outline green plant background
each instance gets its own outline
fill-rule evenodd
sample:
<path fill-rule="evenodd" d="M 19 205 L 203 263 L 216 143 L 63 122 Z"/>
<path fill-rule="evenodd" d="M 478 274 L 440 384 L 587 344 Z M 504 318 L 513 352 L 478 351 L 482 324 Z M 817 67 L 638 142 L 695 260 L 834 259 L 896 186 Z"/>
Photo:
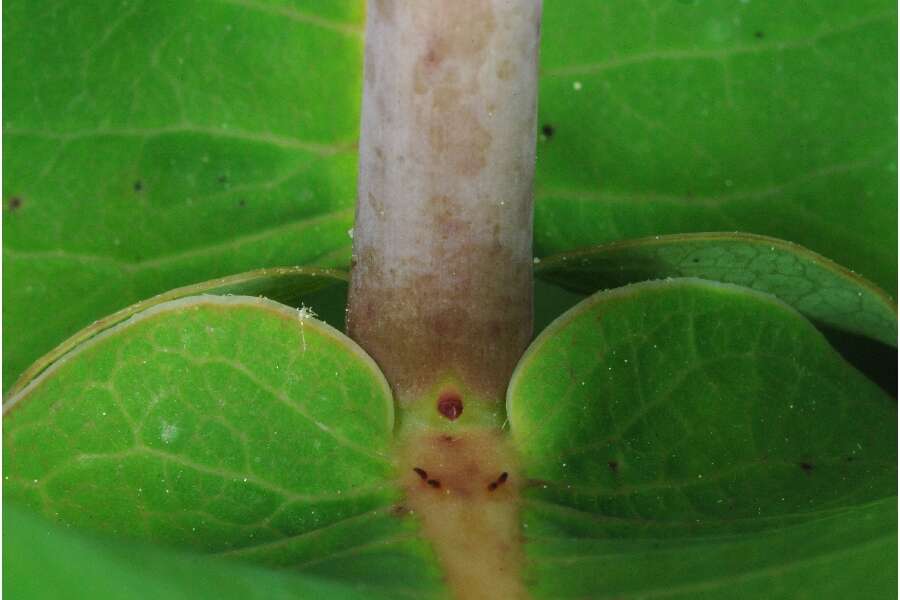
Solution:
<path fill-rule="evenodd" d="M 4 276 L 4 390 L 28 364 L 85 325 L 127 305 L 175 287 L 263 267 L 305 264 L 348 265 L 354 196 L 364 9 L 361 0 L 124 2 L 41 2 L 11 1 L 4 8 Z M 769 3 L 728 1 L 606 2 L 547 0 L 541 52 L 540 123 L 553 133 L 539 140 L 535 219 L 537 256 L 609 241 L 671 233 L 728 230 L 771 235 L 805 245 L 893 291 L 896 286 L 896 5 L 886 0 Z"/>
<path fill-rule="evenodd" d="M 896 180 L 897 10 L 888 0 L 765 3 L 754 0 L 546 0 L 542 42 L 535 226 L 538 283 L 538 330 L 592 291 L 663 277 L 701 277 L 756 289 L 678 279 L 595 296 L 552 326 L 539 344 L 569 344 L 597 362 L 580 376 L 572 374 L 580 355 L 528 383 L 526 361 L 510 399 L 511 434 L 529 462 L 529 476 L 566 486 L 574 482 L 547 459 L 570 454 L 591 483 L 584 495 L 526 494 L 527 581 L 537 596 L 580 596 L 602 589 L 616 597 L 841 597 L 865 584 L 874 597 L 896 587 L 896 402 L 845 363 L 805 318 L 889 344 L 896 342 L 897 222 Z M 270 488 L 302 495 L 295 471 L 316 435 L 278 447 L 260 431 L 286 418 L 273 407 L 315 399 L 335 407 L 379 377 L 360 359 L 346 359 L 361 379 L 343 391 L 332 385 L 334 353 L 357 357 L 354 343 L 302 315 L 287 322 L 263 302 L 245 306 L 242 318 L 224 318 L 219 300 L 177 301 L 187 293 L 266 295 L 297 307 L 309 305 L 339 327 L 341 277 L 323 287 L 301 270 L 270 271 L 171 293 L 131 309 L 127 306 L 176 288 L 266 267 L 348 266 L 355 189 L 364 10 L 361 0 L 232 0 L 77 2 L 16 0 L 4 4 L 3 390 L 10 390 L 29 365 L 93 321 L 103 319 L 32 369 L 15 388 L 20 405 L 4 421 L 5 522 L 15 534 L 4 537 L 4 588 L 40 597 L 53 583 L 66 590 L 69 574 L 35 578 L 49 556 L 111 567 L 117 578 L 93 597 L 121 588 L 143 595 L 186 593 L 183 565 L 196 563 L 210 597 L 222 591 L 223 566 L 209 559 L 178 557 L 129 543 L 162 542 L 193 550 L 240 551 L 246 559 L 271 566 L 300 565 L 312 548 L 339 556 L 361 539 L 361 555 L 290 576 L 248 566 L 236 579 L 286 593 L 407 596 L 444 595 L 435 561 L 389 490 L 364 502 L 288 503 Z M 560 428 L 527 434 L 548 395 L 570 398 L 563 420 L 606 427 L 615 396 L 645 398 L 659 408 L 606 454 L 579 455 L 575 443 L 610 443 Z M 684 494 L 684 478 L 704 473 L 711 451 L 725 452 L 717 468 L 724 486 Z M 357 426 L 350 437 L 386 435 L 359 407 L 320 430 Z M 738 231 L 790 240 L 866 277 L 888 293 L 803 248 L 752 236 L 680 236 L 708 231 Z M 731 431 L 731 453 L 720 438 L 676 429 L 680 409 L 711 431 Z M 666 463 L 646 449 L 692 438 L 681 462 Z M 786 444 L 760 438 L 747 414 L 777 422 Z M 170 447 L 166 425 L 177 422 L 205 445 Z M 335 450 L 337 493 L 362 475 Z M 67 525 L 137 539 L 114 543 L 52 528 Z M 639 243 L 595 249 L 566 264 L 556 253 L 641 237 Z M 630 327 L 597 324 L 596 307 L 609 305 Z M 751 501 L 777 508 L 780 492 L 792 510 L 753 516 Z M 285 460 L 267 471 L 245 458 L 250 451 Z M 248 398 L 267 408 L 255 414 L 225 412 Z M 140 331 L 151 319 L 172 319 L 169 334 Z M 126 403 L 163 399 L 151 419 Z M 694 370 L 702 375 L 674 393 L 666 383 Z M 131 553 L 149 557 L 147 573 L 128 568 Z M 311 512 L 334 519 L 336 532 L 309 521 Z M 285 547 L 256 554 L 257 535 Z M 264 470 L 268 488 L 249 493 L 243 477 L 259 482 Z M 59 523 L 38 521 L 15 506 L 27 505 Z M 638 492 L 654 485 L 670 490 L 663 500 Z M 709 367 L 707 355 L 733 357 L 732 365 Z M 756 465 L 749 480 L 732 469 L 742 463 Z M 786 407 L 805 407 L 807 419 L 789 418 Z M 723 518 L 717 498 L 742 514 Z M 233 358 L 233 347 L 267 348 Z M 631 365 L 605 363 L 620 351 Z M 670 321 L 654 322 L 658 310 L 674 313 Z M 534 345 L 529 361 L 549 360 Z M 734 409 L 708 410 L 737 397 Z M 833 398 L 828 410 L 808 403 Z M 40 532 L 32 553 L 21 548 Z M 192 322 L 197 335 L 177 337 Z M 332 480 L 315 475 L 313 489 Z"/>

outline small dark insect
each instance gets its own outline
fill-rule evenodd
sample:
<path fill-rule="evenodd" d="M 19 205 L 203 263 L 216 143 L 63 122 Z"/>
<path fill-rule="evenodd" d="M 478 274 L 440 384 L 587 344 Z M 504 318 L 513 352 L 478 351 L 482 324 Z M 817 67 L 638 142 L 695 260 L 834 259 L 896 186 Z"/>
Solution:
<path fill-rule="evenodd" d="M 21 198 L 13 196 L 9 200 L 8 204 L 9 210 L 14 211 L 21 207 L 22 203 Z"/>
<path fill-rule="evenodd" d="M 619 465 L 617 461 L 608 461 L 608 465 L 610 469 L 612 472 L 617 473 L 619 468 Z"/>
<path fill-rule="evenodd" d="M 428 479 L 428 475 L 426 471 L 423 469 L 416 467 L 417 468 L 413 468 L 413 471 L 417 473 L 421 479 L 425 480 Z"/>
<path fill-rule="evenodd" d="M 426 481 L 428 485 L 434 488 L 440 488 L 441 486 L 440 482 L 434 479 L 430 479 Z"/>
<path fill-rule="evenodd" d="M 814 468 L 813 464 L 809 462 L 801 462 L 799 466 L 800 466 L 802 470 L 808 474 L 812 472 Z"/>
<path fill-rule="evenodd" d="M 495 491 L 497 488 L 508 480 L 508 472 L 502 472 L 496 481 L 491 482 L 488 486 L 488 491 Z"/>
<path fill-rule="evenodd" d="M 139 192 L 143 190 L 143 185 L 142 181 L 138 180 L 136 181 L 135 181 L 133 185 L 133 189 L 135 192 Z"/>
<path fill-rule="evenodd" d="M 542 127 L 542 134 L 547 138 L 552 138 L 555 132 L 555 128 L 551 125 L 547 124 Z"/>

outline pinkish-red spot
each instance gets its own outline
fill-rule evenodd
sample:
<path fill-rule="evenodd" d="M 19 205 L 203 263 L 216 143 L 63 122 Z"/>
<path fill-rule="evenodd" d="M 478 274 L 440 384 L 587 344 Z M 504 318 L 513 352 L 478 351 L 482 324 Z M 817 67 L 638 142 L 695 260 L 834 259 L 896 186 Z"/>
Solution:
<path fill-rule="evenodd" d="M 456 392 L 450 391 L 442 393 L 439 397 L 437 407 L 439 413 L 449 420 L 455 420 L 463 413 L 463 405 L 461 396 Z"/>

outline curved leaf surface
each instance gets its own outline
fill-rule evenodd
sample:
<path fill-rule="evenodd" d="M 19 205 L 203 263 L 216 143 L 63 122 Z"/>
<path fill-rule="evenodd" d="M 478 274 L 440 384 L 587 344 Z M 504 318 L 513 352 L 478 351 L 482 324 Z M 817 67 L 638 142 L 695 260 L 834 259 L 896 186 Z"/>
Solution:
<path fill-rule="evenodd" d="M 871 283 L 825 258 L 795 244 L 767 237 L 735 233 L 704 233 L 653 237 L 616 243 L 551 257 L 540 262 L 535 269 L 535 275 L 571 290 L 585 294 L 642 281 L 672 277 L 695 277 L 739 285 L 775 295 L 818 324 L 872 338 L 890 346 L 897 346 L 897 309 L 893 300 Z"/>
<path fill-rule="evenodd" d="M 202 294 L 260 296 L 297 308 L 301 308 L 338 329 L 343 329 L 347 289 L 347 275 L 339 271 L 310 268 L 295 267 L 262 269 L 175 289 L 130 306 L 95 322 L 77 333 L 43 356 L 29 367 L 9 390 L 9 396 L 16 394 L 36 376 L 58 359 L 88 339 L 144 310 L 161 303 L 189 296 Z"/>
<path fill-rule="evenodd" d="M 890 597 L 897 586 L 896 499 L 892 498 L 822 516 L 812 521 L 750 536 L 726 535 L 701 539 L 576 539 L 555 538 L 552 533 L 531 548 L 535 597 L 635 600 L 660 598 L 688 600 L 755 598 L 794 600 Z M 547 514 L 537 509 L 528 523 L 537 530 L 545 521 Z"/>
<path fill-rule="evenodd" d="M 536 597 L 543 597 L 771 597 L 841 597 L 839 593 L 855 587 L 888 593 L 896 585 L 896 402 L 847 364 L 803 317 L 775 298 L 735 286 L 689 279 L 637 284 L 592 296 L 561 317 L 538 337 L 521 361 L 511 383 L 508 399 L 509 426 L 530 483 L 524 494 L 524 530 Z"/>
<path fill-rule="evenodd" d="M 233 600 L 258 599 L 332 598 L 336 600 L 362 600 L 368 598 L 390 598 L 398 596 L 381 594 L 371 589 L 353 587 L 294 573 L 282 573 L 184 553 L 168 551 L 152 547 L 81 536 L 49 523 L 24 510 L 7 504 L 3 511 L 4 548 L 3 592 L 10 597 L 36 599 L 68 598 L 74 600 L 118 600 L 125 597 L 135 599 Z"/>
<path fill-rule="evenodd" d="M 195 296 L 157 304 L 91 338 L 53 364 L 4 406 L 4 494 L 65 524 L 192 550 L 251 559 L 262 564 L 290 567 L 328 578 L 344 578 L 377 590 L 429 595 L 437 589 L 436 566 L 414 523 L 400 507 L 391 452 L 394 417 L 390 388 L 371 359 L 341 333 L 299 311 L 264 299 L 235 296 Z"/>

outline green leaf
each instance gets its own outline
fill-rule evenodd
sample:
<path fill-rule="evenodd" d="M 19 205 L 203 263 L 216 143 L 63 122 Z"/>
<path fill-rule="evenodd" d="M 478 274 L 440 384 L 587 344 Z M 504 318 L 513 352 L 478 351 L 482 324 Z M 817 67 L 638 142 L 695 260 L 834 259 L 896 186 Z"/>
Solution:
<path fill-rule="evenodd" d="M 3 380 L 11 383 L 27 365 L 93 320 L 174 287 L 263 267 L 304 264 L 348 264 L 355 182 L 362 56 L 362 3 L 356 0 L 292 3 L 193 0 L 163 4 L 141 0 L 111 4 L 102 2 L 70 3 L 11 2 L 3 9 L 5 106 L 4 117 L 4 331 Z"/>
<path fill-rule="evenodd" d="M 363 1 L 192 0 L 163 6 L 138 0 L 115 4 L 19 2 L 4 8 L 6 86 L 4 195 L 5 381 L 90 321 L 170 288 L 259 267 L 305 263 L 347 265 L 354 190 L 362 47 Z M 535 241 L 540 254 L 631 236 L 735 228 L 792 239 L 839 260 L 892 290 L 896 280 L 896 139 L 896 7 L 883 0 L 810 6 L 798 0 L 779 3 L 665 0 L 649 7 L 620 0 L 601 4 L 570 0 L 546 4 L 541 116 L 547 134 L 540 147 Z M 202 298 L 148 306 L 88 330 L 26 377 L 5 423 L 10 494 L 66 522 L 192 548 L 227 552 L 269 564 L 299 566 L 324 575 L 359 579 L 371 589 L 421 597 L 436 590 L 434 563 L 410 521 L 394 515 L 393 466 L 343 450 L 315 451 L 315 443 L 333 444 L 325 429 L 301 428 L 288 404 L 310 411 L 342 407 L 320 422 L 370 452 L 386 452 L 391 427 L 372 420 L 390 400 L 375 366 L 338 333 L 264 301 Z M 835 509 L 834 545 L 852 545 L 885 520 L 883 503 Z M 791 316 L 825 366 L 843 365 L 798 317 L 771 301 L 748 295 Z M 739 332 L 720 327 L 709 335 L 739 344 L 758 332 L 747 317 Z M 325 481 L 362 495 L 309 504 Z M 848 479 L 865 483 L 851 500 L 884 482 L 882 470 Z M 557 289 L 542 314 L 545 319 L 574 298 Z M 827 541 L 823 530 L 799 529 L 793 540 Z M 853 547 L 854 569 L 881 567 Z M 287 440 L 271 433 L 292 425 L 309 434 Z M 682 568 L 680 538 L 672 538 L 671 561 Z M 257 449 L 263 466 L 249 462 L 243 448 Z M 583 572 L 564 580 L 570 591 L 585 580 Z M 634 566 L 661 556 L 649 551 L 628 563 Z M 849 425 L 833 415 L 824 431 Z M 754 534 L 778 536 L 782 530 L 753 528 Z M 768 382 L 784 369 L 754 375 Z M 549 520 L 527 517 L 533 531 Z M 797 519 L 796 526 L 813 528 L 819 521 Z M 197 364 L 197 358 L 211 356 L 224 363 Z M 771 545 L 740 537 L 758 550 Z M 720 554 L 705 545 L 712 566 Z M 829 470 L 817 463 L 810 478 Z"/>
<path fill-rule="evenodd" d="M 397 597 L 382 594 L 363 586 L 353 587 L 294 573 L 282 573 L 184 553 L 167 551 L 152 547 L 81 536 L 53 525 L 13 505 L 6 504 L 3 511 L 4 549 L 3 591 L 10 597 L 36 600 L 61 598 L 93 600 L 118 600 L 122 598 L 151 599 L 260 599 L 331 598 L 342 600 Z"/>
<path fill-rule="evenodd" d="M 389 387 L 372 359 L 341 333 L 299 311 L 264 299 L 238 296 L 194 296 L 154 305 L 78 345 L 6 402 L 3 424 L 4 495 L 67 525 L 193 550 L 246 558 L 262 564 L 290 567 L 328 578 L 342 578 L 383 591 L 430 595 L 437 589 L 436 565 L 415 524 L 400 507 L 392 457 L 394 414 Z"/>
<path fill-rule="evenodd" d="M 349 248 L 362 61 L 363 0 L 264 2 L 191 0 L 163 7 L 140 0 L 115 4 L 67 3 L 52 6 L 17 0 L 4 7 L 6 87 L 4 187 L 4 380 L 11 383 L 27 365 L 93 320 L 171 288 L 260 267 L 310 263 L 347 267 Z M 895 6 L 886 0 L 826 4 L 815 11 L 799 0 L 778 3 L 664 0 L 649 8 L 624 0 L 603 3 L 571 0 L 545 3 L 542 50 L 541 125 L 548 133 L 539 144 L 536 247 L 540 256 L 624 238 L 679 232 L 737 229 L 791 239 L 846 264 L 890 290 L 896 286 L 895 124 L 896 120 Z"/>
<path fill-rule="evenodd" d="M 510 385 L 508 404 L 510 428 L 529 482 L 524 494 L 524 530 L 536 597 L 779 597 L 841 597 L 839 590 L 875 590 L 868 598 L 894 592 L 896 582 L 897 403 L 847 364 L 803 317 L 773 297 L 732 285 L 689 279 L 637 284 L 592 296 L 561 317 L 538 337 L 521 361 Z"/>
<path fill-rule="evenodd" d="M 66 340 L 30 366 L 9 390 L 9 395 L 16 394 L 35 377 L 61 357 L 86 340 L 151 307 L 172 300 L 200 294 L 260 296 L 291 306 L 304 309 L 336 328 L 343 329 L 347 289 L 347 275 L 338 271 L 310 268 L 293 267 L 261 269 L 175 289 L 130 306 L 95 322 Z"/>
<path fill-rule="evenodd" d="M 898 331 L 896 305 L 885 293 L 867 281 L 823 257 L 791 243 L 766 237 L 733 233 L 712 233 L 660 236 L 617 243 L 552 257 L 540 262 L 535 275 L 571 290 L 585 294 L 642 281 L 672 277 L 696 277 L 740 285 L 773 294 L 818 324 L 871 338 L 896 348 Z"/>
<path fill-rule="evenodd" d="M 534 597 L 615 599 L 623 600 L 660 598 L 689 600 L 734 599 L 812 600 L 854 598 L 888 598 L 897 592 L 896 498 L 823 515 L 808 522 L 751 536 L 731 535 L 704 538 L 654 539 L 558 539 L 551 534 L 532 547 L 531 566 L 536 582 Z M 532 529 L 558 516 L 538 509 L 533 512 Z"/>
<path fill-rule="evenodd" d="M 546 2 L 541 51 L 540 125 L 546 133 L 539 142 L 535 224 L 536 250 L 540 256 L 617 240 L 673 233 L 738 230 L 791 240 L 838 261 L 891 291 L 896 288 L 897 274 L 897 61 L 897 5 L 892 0 L 830 1 L 736 2 L 732 0 L 664 0 L 643 4 L 627 0 Z"/>
<path fill-rule="evenodd" d="M 560 286 L 549 282 L 541 277 L 534 277 L 534 331 L 537 335 L 553 322 L 559 316 L 585 298 L 584 294 L 571 291 Z"/>

